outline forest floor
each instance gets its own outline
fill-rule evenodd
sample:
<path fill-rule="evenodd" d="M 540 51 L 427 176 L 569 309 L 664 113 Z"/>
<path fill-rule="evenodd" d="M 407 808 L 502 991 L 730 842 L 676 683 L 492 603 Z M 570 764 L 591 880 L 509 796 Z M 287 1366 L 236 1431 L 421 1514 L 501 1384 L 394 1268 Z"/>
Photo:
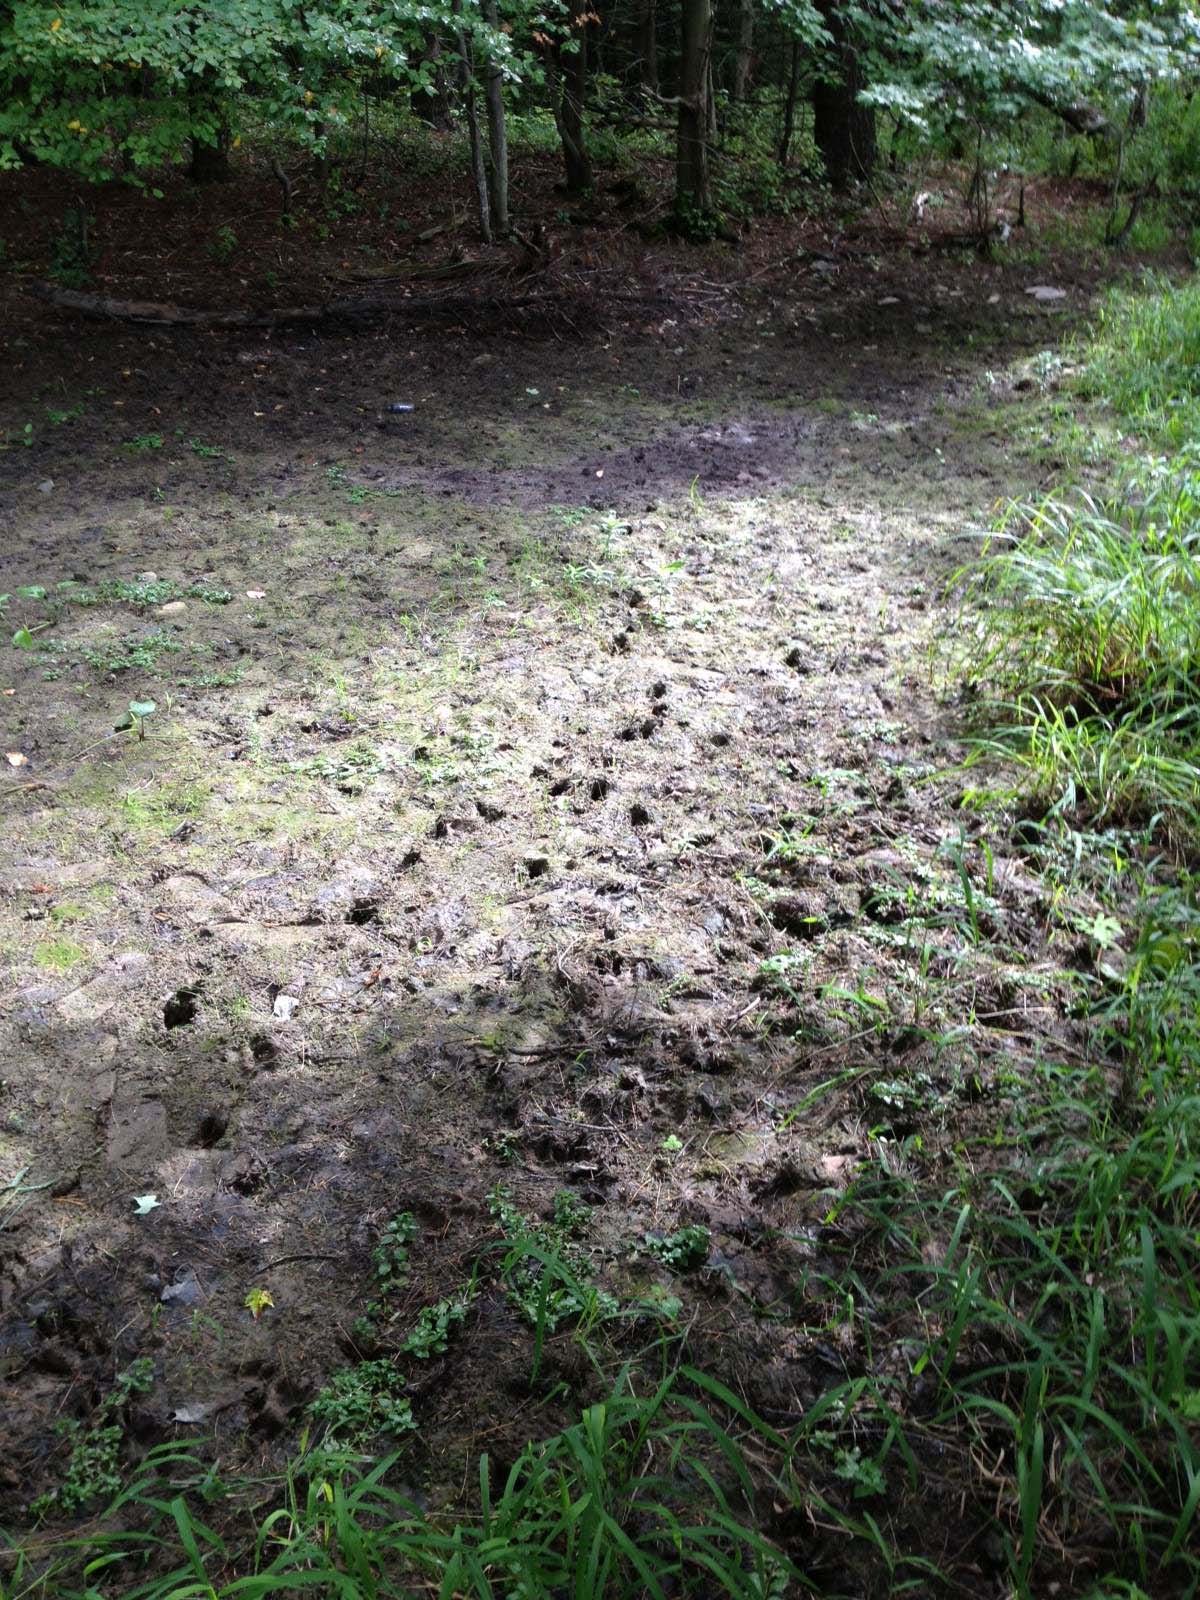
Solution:
<path fill-rule="evenodd" d="M 895 1362 L 883 1307 L 864 1341 L 837 1198 L 864 1161 L 1004 1162 L 1004 1126 L 1045 1058 L 1079 1053 L 1071 970 L 1096 954 L 1078 931 L 1087 896 L 1064 903 L 991 820 L 985 836 L 936 673 L 936 639 L 954 621 L 945 586 L 1007 497 L 1033 494 L 1056 467 L 1041 361 L 1090 306 L 1102 269 L 1088 258 L 806 248 L 781 223 L 748 271 L 730 247 L 658 250 L 643 302 L 582 293 L 568 321 L 388 317 L 369 327 L 203 332 L 85 323 L 23 297 L 20 275 L 5 278 L 0 519 L 6 622 L 41 630 L 1 657 L 0 1181 L 11 1184 L 0 1271 L 0 1485 L 10 1507 L 53 1489 L 66 1469 L 61 1419 L 86 1419 L 134 1357 L 152 1356 L 158 1381 L 133 1413 L 131 1449 L 202 1430 L 221 1461 L 252 1471 L 291 1450 L 319 1386 L 460 1286 L 498 1231 L 489 1198 L 501 1183 L 526 1217 L 547 1218 L 564 1188 L 594 1208 L 581 1240 L 592 1281 L 624 1304 L 657 1302 L 686 1334 L 687 1354 L 778 1427 L 797 1419 L 835 1377 Z M 485 1282 L 445 1355 L 401 1357 L 416 1418 L 410 1477 L 432 1501 L 457 1491 L 480 1450 L 504 1465 L 604 1389 L 566 1325 L 531 1384 L 528 1329 L 495 1282 Z M 938 1562 L 974 1595 L 1002 1585 L 996 1552 L 958 1505 L 961 1484 L 950 1466 L 886 1508 L 895 1543 Z M 862 1583 L 850 1545 L 778 1507 L 770 1531 L 829 1593 Z M 363 1326 L 381 1229 L 408 1210 L 420 1228 L 372 1334 Z M 204 304 L 237 269 L 208 259 L 191 291 Z M 114 731 L 132 701 L 148 701 L 144 733 Z M 179 298 L 131 272 L 123 293 Z"/>

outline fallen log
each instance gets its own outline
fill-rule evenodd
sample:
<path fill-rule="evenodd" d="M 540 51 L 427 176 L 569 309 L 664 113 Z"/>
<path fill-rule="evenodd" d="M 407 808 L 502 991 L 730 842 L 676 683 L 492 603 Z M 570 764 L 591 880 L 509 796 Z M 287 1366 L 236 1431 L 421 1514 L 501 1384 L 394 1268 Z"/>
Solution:
<path fill-rule="evenodd" d="M 660 292 L 598 294 L 592 286 L 543 290 L 518 296 L 495 290 L 495 277 L 489 277 L 487 291 L 448 291 L 431 294 L 331 298 L 320 305 L 286 307 L 260 311 L 179 307 L 173 304 L 119 298 L 33 281 L 25 286 L 27 293 L 52 305 L 86 317 L 161 327 L 264 329 L 282 326 L 336 322 L 361 322 L 387 316 L 471 323 L 493 330 L 510 322 L 524 329 L 538 329 L 556 336 L 555 323 L 578 332 L 570 312 L 594 323 L 598 305 L 635 306 L 646 313 L 676 308 L 674 300 Z"/>
<path fill-rule="evenodd" d="M 66 310 L 97 319 L 126 321 L 160 326 L 221 327 L 267 327 L 293 323 L 311 323 L 346 314 L 360 314 L 367 309 L 380 312 L 397 308 L 393 302 L 353 300 L 330 301 L 321 306 L 291 307 L 263 311 L 196 309 L 149 301 L 129 300 L 69 289 L 36 280 L 25 287 L 30 295 Z"/>

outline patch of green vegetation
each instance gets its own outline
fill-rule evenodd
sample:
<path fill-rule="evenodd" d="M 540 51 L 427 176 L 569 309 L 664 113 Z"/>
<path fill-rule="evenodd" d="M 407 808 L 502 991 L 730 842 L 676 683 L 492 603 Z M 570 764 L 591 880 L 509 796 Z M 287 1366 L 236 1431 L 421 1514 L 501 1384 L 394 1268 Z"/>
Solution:
<path fill-rule="evenodd" d="M 578 1420 L 547 1437 L 532 1439 L 500 1473 L 485 1453 L 467 1474 L 472 1488 L 454 1508 L 423 1509 L 391 1482 L 398 1459 L 362 1460 L 377 1434 L 413 1431 L 389 1362 L 364 1363 L 333 1380 L 311 1410 L 329 1430 L 319 1447 L 301 1451 L 278 1478 L 281 1505 L 260 1511 L 262 1483 L 222 1482 L 182 1446 L 148 1465 L 126 1495 L 126 1513 L 90 1527 L 86 1549 L 67 1544 L 35 1586 L 40 1600 L 75 1592 L 75 1563 L 102 1561 L 108 1573 L 142 1562 L 129 1600 L 162 1600 L 198 1589 L 213 1600 L 233 1600 L 245 1592 L 268 1598 L 301 1588 L 357 1600 L 397 1600 L 428 1591 L 469 1600 L 570 1595 L 582 1600 L 635 1600 L 672 1595 L 698 1600 L 718 1592 L 737 1600 L 785 1600 L 802 1575 L 753 1524 L 753 1461 L 769 1457 L 781 1475 L 788 1442 L 715 1379 L 669 1360 L 661 1378 L 644 1381 L 628 1366 Z M 208 1509 L 201 1521 L 195 1494 L 176 1490 L 180 1476 L 196 1483 Z M 143 1572 L 147 1550 L 155 1557 L 152 1577 Z"/>
<path fill-rule="evenodd" d="M 971 713 L 975 753 L 1020 762 L 1041 806 L 1121 820 L 1162 814 L 1200 830 L 1200 703 L 1195 674 L 1200 647 L 1200 455 L 1183 452 L 1171 462 L 1149 462 L 1104 500 L 1079 494 L 1012 509 L 982 561 L 962 574 L 971 625 L 959 627 L 948 657 L 951 672 L 979 698 Z"/>
<path fill-rule="evenodd" d="M 291 770 L 310 774 L 332 783 L 339 791 L 351 795 L 361 795 L 375 777 L 386 770 L 386 762 L 381 752 L 374 746 L 359 739 L 334 752 L 322 752 L 307 761 L 294 764 Z"/>
<path fill-rule="evenodd" d="M 391 1219 L 383 1229 L 372 1253 L 372 1267 L 374 1292 L 379 1298 L 371 1300 L 355 1323 L 355 1334 L 364 1344 L 372 1344 L 376 1339 L 379 1325 L 388 1312 L 387 1299 L 406 1283 L 410 1273 L 409 1247 L 417 1232 L 417 1225 L 412 1212 L 403 1212 Z"/>
<path fill-rule="evenodd" d="M 500 1271 L 510 1302 L 525 1320 L 540 1330 L 552 1332 L 565 1320 L 578 1317 L 591 1321 L 617 1313 L 616 1298 L 592 1286 L 590 1263 L 576 1239 L 588 1226 L 592 1210 L 570 1191 L 560 1191 L 555 1198 L 552 1220 L 540 1222 L 525 1216 L 514 1205 L 507 1187 L 498 1183 L 489 1199 L 489 1208 L 503 1235 L 506 1247 Z"/>
<path fill-rule="evenodd" d="M 183 653 L 184 644 L 160 631 L 142 635 L 126 634 L 106 644 L 85 645 L 79 648 L 79 656 L 84 663 L 102 675 L 117 675 L 135 670 L 148 673 L 157 673 L 163 657 Z"/>
<path fill-rule="evenodd" d="M 338 1446 L 358 1450 L 364 1449 L 382 1434 L 397 1436 L 414 1430 L 416 1426 L 411 1404 L 402 1394 L 404 1380 L 387 1357 L 363 1362 L 335 1374 L 309 1406 L 309 1415 L 314 1422 L 323 1426 L 326 1449 Z"/>
<path fill-rule="evenodd" d="M 88 914 L 88 910 L 85 906 L 71 902 L 64 902 L 52 907 L 49 912 L 49 919 L 56 924 L 70 923 L 85 920 Z"/>
<path fill-rule="evenodd" d="M 1200 437 L 1200 284 L 1193 276 L 1176 285 L 1160 277 L 1150 278 L 1140 291 L 1113 291 L 1102 308 L 1095 331 L 1081 346 L 1083 392 L 1101 400 L 1120 422 L 1155 440 L 1180 446 Z"/>
<path fill-rule="evenodd" d="M 57 972 L 67 972 L 88 959 L 87 951 L 75 941 L 60 937 L 42 941 L 34 948 L 33 959 L 36 966 L 47 970 Z"/>
<path fill-rule="evenodd" d="M 465 1320 L 476 1294 L 473 1281 L 455 1294 L 421 1309 L 411 1330 L 398 1347 L 399 1351 L 423 1360 L 447 1351 L 451 1335 Z"/>
<path fill-rule="evenodd" d="M 687 1225 L 668 1235 L 645 1234 L 642 1246 L 644 1252 L 674 1271 L 683 1272 L 695 1269 L 707 1260 L 711 1246 L 711 1234 L 709 1228 L 699 1225 Z"/>
<path fill-rule="evenodd" d="M 122 793 L 117 799 L 126 825 L 135 831 L 151 833 L 170 832 L 203 813 L 212 791 L 207 781 L 181 779 L 165 781 L 155 788 Z"/>
<path fill-rule="evenodd" d="M 117 1379 L 113 1387 L 101 1400 L 87 1427 L 74 1419 L 64 1419 L 56 1425 L 56 1432 L 70 1443 L 70 1454 L 65 1473 L 57 1489 L 39 1498 L 30 1509 L 39 1518 L 53 1511 L 72 1516 L 101 1500 L 109 1500 L 121 1490 L 119 1460 L 126 1427 L 118 1414 L 133 1396 L 147 1393 L 154 1384 L 153 1361 L 144 1356 L 132 1363 Z"/>

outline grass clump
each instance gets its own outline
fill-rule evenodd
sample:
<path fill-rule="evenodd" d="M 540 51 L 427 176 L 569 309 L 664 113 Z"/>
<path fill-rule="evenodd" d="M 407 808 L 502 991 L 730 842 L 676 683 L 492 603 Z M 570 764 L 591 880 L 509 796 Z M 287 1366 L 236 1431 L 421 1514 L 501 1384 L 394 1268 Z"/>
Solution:
<path fill-rule="evenodd" d="M 1036 794 L 1049 806 L 1084 810 L 1096 818 L 1144 820 L 1161 813 L 1193 832 L 1200 828 L 1200 457 L 1191 452 L 1171 462 L 1151 461 L 1103 499 L 1080 493 L 1012 507 L 980 562 L 965 574 L 965 598 L 974 614 L 952 647 L 952 665 L 968 692 L 981 697 L 975 712 L 974 752 L 1008 758 L 1024 767 Z"/>
<path fill-rule="evenodd" d="M 176 1448 L 163 1473 L 151 1460 L 116 1502 L 113 1522 L 101 1518 L 42 1567 L 18 1561 L 20 1593 L 43 1600 L 82 1600 L 103 1591 L 126 1600 L 233 1600 L 234 1596 L 268 1597 L 303 1591 L 351 1600 L 411 1600 L 430 1593 L 467 1600 L 570 1595 L 579 1600 L 659 1600 L 727 1594 L 735 1600 L 783 1600 L 801 1575 L 754 1527 L 754 1490 L 745 1455 L 781 1450 L 786 1442 L 720 1385 L 689 1368 L 670 1368 L 656 1385 L 643 1385 L 625 1368 L 608 1394 L 560 1432 L 529 1443 L 502 1473 L 486 1454 L 478 1458 L 463 1505 L 447 1511 L 425 1510 L 392 1484 L 397 1457 L 371 1463 L 342 1448 L 301 1449 L 264 1499 L 262 1481 L 219 1481 Z"/>
<path fill-rule="evenodd" d="M 1200 282 L 1195 277 L 1175 286 L 1161 277 L 1150 277 L 1141 291 L 1113 291 L 1102 308 L 1095 331 L 1084 348 L 1082 383 L 1084 392 L 1101 399 L 1122 423 L 1145 435 L 1177 445 L 1200 435 Z"/>

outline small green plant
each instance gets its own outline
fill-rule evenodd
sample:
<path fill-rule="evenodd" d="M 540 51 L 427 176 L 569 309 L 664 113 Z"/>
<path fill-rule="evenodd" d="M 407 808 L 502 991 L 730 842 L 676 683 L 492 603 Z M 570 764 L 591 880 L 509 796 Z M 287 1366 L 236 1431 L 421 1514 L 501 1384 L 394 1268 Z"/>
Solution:
<path fill-rule="evenodd" d="M 456 1294 L 421 1309 L 411 1330 L 398 1347 L 400 1352 L 424 1360 L 447 1351 L 451 1335 L 465 1320 L 476 1295 L 475 1285 L 473 1280 Z"/>
<path fill-rule="evenodd" d="M 372 1269 L 374 1293 L 379 1297 L 371 1299 L 354 1325 L 355 1334 L 362 1344 L 369 1346 L 376 1341 L 380 1324 L 388 1313 L 387 1300 L 407 1282 L 410 1271 L 408 1247 L 417 1233 L 417 1225 L 412 1212 L 403 1212 L 391 1219 L 384 1227 L 372 1252 Z"/>
<path fill-rule="evenodd" d="M 218 228 L 208 247 L 209 254 L 221 262 L 227 262 L 237 253 L 239 246 L 239 239 L 233 227 L 226 224 Z"/>
<path fill-rule="evenodd" d="M 707 1260 L 711 1245 L 711 1234 L 709 1228 L 699 1225 L 687 1225 L 668 1235 L 645 1234 L 642 1247 L 645 1253 L 675 1271 L 683 1272 L 691 1270 L 703 1264 Z"/>
<path fill-rule="evenodd" d="M 5 430 L 0 436 L 0 450 L 8 450 L 19 444 L 27 449 L 34 444 L 34 427 L 32 423 L 26 423 L 15 433 L 10 430 Z"/>
<path fill-rule="evenodd" d="M 153 1361 L 144 1356 L 135 1361 L 121 1373 L 113 1387 L 100 1402 L 87 1426 L 73 1419 L 65 1419 L 57 1425 L 57 1432 L 71 1443 L 69 1461 L 61 1483 L 57 1489 L 41 1497 L 31 1508 L 35 1516 L 43 1516 L 52 1511 L 73 1515 L 100 1500 L 112 1498 L 121 1488 L 119 1460 L 126 1429 L 118 1414 L 132 1397 L 148 1392 L 154 1383 Z"/>
<path fill-rule="evenodd" d="M 387 1358 L 363 1362 L 335 1374 L 308 1407 L 312 1421 L 323 1426 L 326 1446 L 363 1449 L 382 1434 L 397 1436 L 413 1430 L 416 1426 L 410 1402 L 402 1396 L 405 1381 Z"/>
<path fill-rule="evenodd" d="M 144 453 L 161 450 L 164 445 L 164 436 L 160 433 L 153 432 L 136 436 L 125 443 L 123 448 L 131 452 Z"/>
<path fill-rule="evenodd" d="M 488 1205 L 504 1236 L 505 1250 L 500 1272 L 511 1304 L 531 1324 L 541 1332 L 553 1332 L 563 1321 L 581 1316 L 591 1319 L 616 1313 L 617 1303 L 613 1297 L 592 1287 L 590 1264 L 576 1241 L 590 1220 L 591 1210 L 570 1191 L 560 1191 L 555 1198 L 552 1221 L 541 1222 L 525 1217 L 513 1203 L 509 1191 L 503 1184 L 494 1187 Z"/>
<path fill-rule="evenodd" d="M 157 707 L 156 702 L 148 700 L 132 700 L 129 705 L 129 714 L 132 721 L 132 728 L 139 740 L 144 740 L 146 736 L 146 723 L 148 718 L 155 714 Z"/>

